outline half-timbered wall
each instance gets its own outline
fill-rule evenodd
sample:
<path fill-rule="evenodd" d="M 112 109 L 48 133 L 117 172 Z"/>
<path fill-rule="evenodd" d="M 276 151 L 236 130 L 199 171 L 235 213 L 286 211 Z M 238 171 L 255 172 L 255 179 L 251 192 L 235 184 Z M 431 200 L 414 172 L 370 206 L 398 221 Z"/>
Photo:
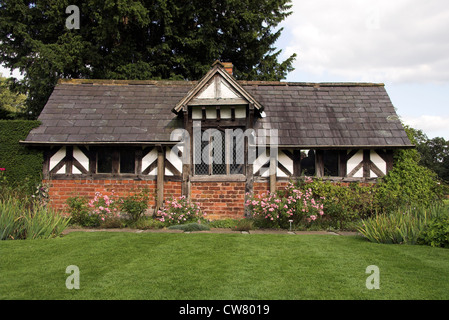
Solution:
<path fill-rule="evenodd" d="M 339 150 L 333 153 L 339 155 L 332 161 L 337 161 L 338 175 L 332 176 L 325 176 L 326 151 L 322 150 L 313 150 L 281 149 L 277 150 L 277 158 L 274 163 L 271 158 L 269 149 L 257 156 L 255 162 L 250 166 L 252 174 L 238 175 L 223 177 L 196 177 L 191 173 L 187 175 L 182 174 L 186 167 L 182 162 L 182 152 L 175 154 L 170 146 L 135 146 L 135 173 L 120 174 L 120 167 L 109 173 L 97 173 L 97 153 L 106 150 L 96 146 L 59 146 L 47 150 L 44 165 L 44 182 L 50 183 L 50 197 L 55 208 L 63 209 L 65 202 L 70 196 L 81 195 L 92 197 L 95 192 L 99 191 L 107 194 L 113 191 L 119 195 L 124 195 L 148 188 L 153 195 L 150 204 L 153 210 L 162 205 L 162 201 L 170 196 L 187 195 L 200 204 L 204 211 L 214 218 L 223 217 L 238 217 L 243 215 L 246 193 L 269 192 L 281 187 L 290 180 L 310 175 L 306 169 L 306 160 L 313 159 L 315 176 L 336 181 L 372 181 L 387 174 L 392 167 L 393 156 L 391 150 L 371 150 L 365 149 Z M 184 183 L 188 184 L 187 193 L 181 188 Z M 271 165 L 275 165 L 275 171 L 270 170 Z M 114 162 L 120 161 L 112 156 Z M 113 149 L 120 150 L 120 146 Z"/>

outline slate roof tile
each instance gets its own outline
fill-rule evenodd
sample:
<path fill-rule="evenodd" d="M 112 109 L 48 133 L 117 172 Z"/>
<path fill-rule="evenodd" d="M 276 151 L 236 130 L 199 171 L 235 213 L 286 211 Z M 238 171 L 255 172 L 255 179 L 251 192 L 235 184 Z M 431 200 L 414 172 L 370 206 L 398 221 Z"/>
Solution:
<path fill-rule="evenodd" d="M 279 129 L 279 144 L 302 147 L 336 146 L 373 146 L 411 146 L 383 85 L 373 84 L 324 84 L 240 81 L 241 86 L 263 106 L 267 117 L 256 120 L 255 128 Z M 39 118 L 42 123 L 40 127 L 32 129 L 25 142 L 76 142 L 85 143 L 102 141 L 107 142 L 160 142 L 169 141 L 173 129 L 182 127 L 183 123 L 171 110 L 194 86 L 197 82 L 161 81 L 112 81 L 80 80 L 73 83 L 59 83 L 55 88 Z"/>

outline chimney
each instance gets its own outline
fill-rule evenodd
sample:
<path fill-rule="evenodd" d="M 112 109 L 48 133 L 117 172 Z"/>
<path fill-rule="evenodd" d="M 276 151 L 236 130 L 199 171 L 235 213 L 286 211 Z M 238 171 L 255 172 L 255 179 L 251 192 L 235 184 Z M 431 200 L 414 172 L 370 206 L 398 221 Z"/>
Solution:
<path fill-rule="evenodd" d="M 233 66 L 232 62 L 222 62 L 222 64 L 227 72 L 231 75 L 233 75 Z"/>

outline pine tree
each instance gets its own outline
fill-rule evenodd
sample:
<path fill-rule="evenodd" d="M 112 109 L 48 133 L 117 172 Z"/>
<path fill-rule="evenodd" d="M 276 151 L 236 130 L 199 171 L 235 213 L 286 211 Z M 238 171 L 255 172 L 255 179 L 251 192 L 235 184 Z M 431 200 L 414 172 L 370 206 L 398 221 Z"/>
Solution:
<path fill-rule="evenodd" d="M 15 82 L 13 89 L 27 94 L 27 110 L 33 119 L 38 116 L 59 78 L 140 79 L 178 79 L 197 80 L 207 72 L 215 60 L 233 61 L 235 78 L 245 80 L 282 80 L 291 70 L 295 54 L 282 62 L 277 61 L 281 52 L 273 46 L 283 30 L 277 26 L 291 13 L 290 0 L 126 0 L 36 0 L 32 1 L 16 0 L 0 0 L 0 62 L 9 68 L 19 68 L 24 74 L 23 80 Z M 70 4 L 79 7 L 79 29 L 68 29 L 65 22 L 71 15 L 65 11 Z"/>

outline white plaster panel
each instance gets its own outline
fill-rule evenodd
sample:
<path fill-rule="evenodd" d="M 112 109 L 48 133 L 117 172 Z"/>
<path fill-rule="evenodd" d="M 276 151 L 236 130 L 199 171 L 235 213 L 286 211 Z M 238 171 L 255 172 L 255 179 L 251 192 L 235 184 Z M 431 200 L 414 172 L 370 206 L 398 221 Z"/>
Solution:
<path fill-rule="evenodd" d="M 260 170 L 261 170 L 260 175 L 263 176 L 268 176 L 268 167 L 265 171 L 265 169 L 261 169 L 263 165 L 269 161 L 269 156 L 267 155 L 267 151 L 263 154 L 259 155 L 253 164 L 253 172 L 255 173 Z"/>
<path fill-rule="evenodd" d="M 77 147 L 75 146 L 73 149 L 73 156 L 83 167 L 87 172 L 89 168 L 89 160 L 87 156 Z M 75 174 L 81 174 L 81 171 L 77 169 L 74 165 L 72 168 L 72 173 Z"/>
<path fill-rule="evenodd" d="M 166 153 L 166 159 L 180 172 L 182 172 L 182 167 L 183 163 L 182 162 L 182 158 L 177 156 L 174 152 L 171 152 L 171 148 L 167 148 Z M 173 173 L 166 168 L 165 169 L 165 174 L 171 176 L 173 176 Z"/>
<path fill-rule="evenodd" d="M 50 158 L 49 169 L 51 171 L 66 155 L 66 147 L 62 147 Z M 57 172 L 58 173 L 65 173 L 65 165 Z"/>
<path fill-rule="evenodd" d="M 359 150 L 356 154 L 347 161 L 347 173 L 350 173 L 359 163 L 363 161 L 363 150 Z M 362 168 L 355 173 L 357 174 L 354 174 L 354 177 L 363 177 L 363 168 Z"/>
<path fill-rule="evenodd" d="M 144 170 L 150 166 L 153 162 L 157 160 L 157 152 L 156 148 L 153 148 L 149 153 L 142 158 L 142 170 Z M 150 173 L 148 174 L 152 175 L 154 170 Z"/>
<path fill-rule="evenodd" d="M 202 92 L 195 97 L 198 99 L 213 99 L 215 96 L 215 82 L 213 79 Z"/>
<path fill-rule="evenodd" d="M 221 106 L 220 109 L 220 118 L 223 119 L 231 119 L 231 107 L 229 106 Z"/>
<path fill-rule="evenodd" d="M 246 118 L 246 106 L 236 106 L 235 109 L 235 118 Z"/>
<path fill-rule="evenodd" d="M 370 154 L 370 160 L 381 170 L 383 174 L 386 174 L 387 169 L 387 165 L 385 161 L 373 150 L 372 150 Z M 372 172 L 371 175 L 371 177 L 377 177 L 377 175 Z"/>
<path fill-rule="evenodd" d="M 192 119 L 202 119 L 202 111 L 201 107 L 193 107 L 192 110 Z"/>
<path fill-rule="evenodd" d="M 241 96 L 234 91 L 223 79 L 221 79 L 220 84 L 220 91 L 221 95 L 220 98 L 230 99 L 234 99 L 241 98 Z"/>
<path fill-rule="evenodd" d="M 288 157 L 284 152 L 280 150 L 278 153 L 278 162 L 280 162 L 290 173 L 291 175 L 293 172 L 293 160 Z M 282 177 L 287 177 L 287 176 L 283 171 L 278 168 L 277 169 L 277 176 Z"/>

